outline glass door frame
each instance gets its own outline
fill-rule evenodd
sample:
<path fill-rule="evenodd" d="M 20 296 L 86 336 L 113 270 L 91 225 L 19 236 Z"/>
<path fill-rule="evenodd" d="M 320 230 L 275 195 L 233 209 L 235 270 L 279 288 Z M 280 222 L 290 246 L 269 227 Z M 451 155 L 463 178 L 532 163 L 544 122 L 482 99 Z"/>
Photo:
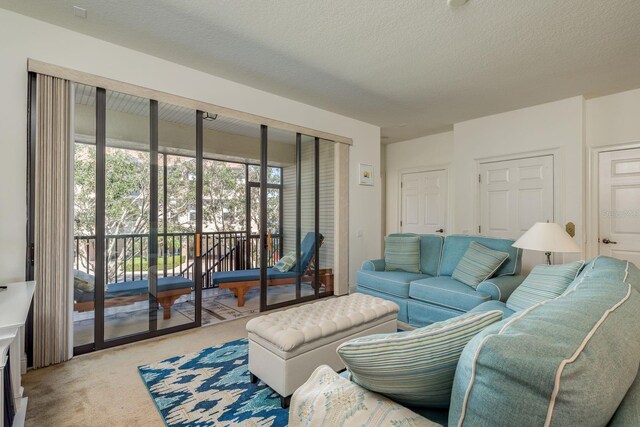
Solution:
<path fill-rule="evenodd" d="M 105 277 L 106 262 L 105 229 L 106 139 L 106 92 L 104 88 L 96 87 L 96 243 L 95 250 L 97 255 L 95 261 L 94 342 L 74 347 L 74 355 L 100 350 L 194 328 L 201 326 L 202 286 L 202 261 L 201 254 L 203 181 L 202 176 L 203 146 L 203 112 L 195 109 L 196 119 L 196 218 L 194 267 L 195 315 L 193 321 L 159 330 L 157 320 L 159 305 L 157 298 L 158 237 L 163 234 L 159 232 L 158 211 L 159 133 L 158 101 L 149 99 L 150 107 L 150 139 L 149 143 L 150 163 L 150 204 L 148 266 L 147 270 L 149 311 L 148 316 L 149 327 L 147 331 L 105 340 L 104 300 L 106 284 Z M 163 195 L 166 195 L 167 179 L 163 179 Z"/>
<path fill-rule="evenodd" d="M 260 312 L 268 311 L 318 299 L 322 297 L 333 295 L 333 292 L 320 292 L 320 271 L 319 267 L 320 249 L 318 244 L 314 245 L 314 255 L 315 263 L 313 277 L 314 294 L 301 297 L 301 276 L 303 272 L 298 270 L 296 281 L 296 294 L 294 299 L 274 304 L 268 304 L 268 289 L 267 276 L 268 254 L 267 250 L 268 246 L 266 229 L 267 225 L 267 191 L 269 187 L 267 183 L 268 143 L 268 129 L 267 125 L 261 125 L 261 165 L 265 165 L 260 170 L 260 275 L 261 279 L 260 290 Z M 295 220 L 296 224 L 296 253 L 300 255 L 302 238 L 301 233 L 302 214 L 300 201 L 302 193 L 302 133 L 296 133 L 296 186 L 295 190 L 296 198 Z M 314 137 L 314 156 L 314 235 L 319 236 L 320 218 L 320 138 Z M 281 202 L 283 193 L 281 189 Z"/>

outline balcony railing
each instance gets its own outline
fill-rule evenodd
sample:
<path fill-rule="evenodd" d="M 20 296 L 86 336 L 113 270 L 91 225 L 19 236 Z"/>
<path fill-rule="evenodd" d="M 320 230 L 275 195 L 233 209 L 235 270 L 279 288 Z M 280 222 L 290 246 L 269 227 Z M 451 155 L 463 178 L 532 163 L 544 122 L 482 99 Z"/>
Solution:
<path fill-rule="evenodd" d="M 211 282 L 212 272 L 230 271 L 259 268 L 259 235 L 251 235 L 248 239 L 246 231 L 232 231 L 228 232 L 202 232 L 201 242 L 202 284 L 203 288 L 215 287 Z M 146 279 L 148 270 L 149 250 L 149 234 L 144 234 L 105 235 L 105 255 L 106 283 L 115 283 Z M 193 280 L 195 276 L 195 233 L 168 233 L 158 235 L 157 273 L 159 277 L 181 276 Z M 74 236 L 74 268 L 94 276 L 95 262 L 95 251 L 96 235 Z M 273 265 L 282 255 L 282 235 L 272 235 L 270 249 L 267 256 L 269 266 Z"/>

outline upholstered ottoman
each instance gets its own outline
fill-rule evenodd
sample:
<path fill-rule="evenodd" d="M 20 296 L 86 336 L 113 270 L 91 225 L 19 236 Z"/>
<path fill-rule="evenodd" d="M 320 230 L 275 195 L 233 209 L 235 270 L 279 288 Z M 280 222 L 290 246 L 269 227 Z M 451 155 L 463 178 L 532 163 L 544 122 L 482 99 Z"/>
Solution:
<path fill-rule="evenodd" d="M 355 293 L 350 295 L 326 300 L 281 311 L 251 319 L 247 324 L 249 343 L 249 369 L 252 383 L 260 379 L 281 395 L 282 407 L 288 406 L 288 400 L 295 390 L 304 383 L 318 366 L 325 364 L 337 371 L 346 368 L 337 355 L 336 349 L 341 343 L 354 338 L 373 334 L 395 332 L 397 328 L 398 305 L 390 301 L 359 293 Z"/>

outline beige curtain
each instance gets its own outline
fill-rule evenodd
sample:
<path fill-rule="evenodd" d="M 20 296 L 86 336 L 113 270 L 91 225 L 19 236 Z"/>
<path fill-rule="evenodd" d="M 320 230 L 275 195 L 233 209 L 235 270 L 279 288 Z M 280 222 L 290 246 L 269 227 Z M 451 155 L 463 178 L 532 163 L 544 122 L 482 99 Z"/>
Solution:
<path fill-rule="evenodd" d="M 71 314 L 71 297 L 72 229 L 73 212 L 71 202 L 72 180 L 71 106 L 70 81 L 38 74 L 36 97 L 36 124 L 34 226 L 35 230 L 35 278 L 36 284 L 34 300 L 34 368 L 42 367 L 68 360 L 72 357 Z"/>

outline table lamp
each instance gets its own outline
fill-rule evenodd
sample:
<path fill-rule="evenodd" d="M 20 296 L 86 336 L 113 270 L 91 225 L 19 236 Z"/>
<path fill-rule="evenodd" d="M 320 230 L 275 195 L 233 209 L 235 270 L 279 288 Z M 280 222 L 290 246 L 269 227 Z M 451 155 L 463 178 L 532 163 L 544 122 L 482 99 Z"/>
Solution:
<path fill-rule="evenodd" d="M 564 229 L 558 223 L 548 223 L 538 222 L 522 235 L 512 246 L 518 248 L 539 251 L 544 251 L 547 258 L 547 264 L 551 265 L 551 252 L 570 253 L 577 253 L 582 251 L 580 247 Z"/>

